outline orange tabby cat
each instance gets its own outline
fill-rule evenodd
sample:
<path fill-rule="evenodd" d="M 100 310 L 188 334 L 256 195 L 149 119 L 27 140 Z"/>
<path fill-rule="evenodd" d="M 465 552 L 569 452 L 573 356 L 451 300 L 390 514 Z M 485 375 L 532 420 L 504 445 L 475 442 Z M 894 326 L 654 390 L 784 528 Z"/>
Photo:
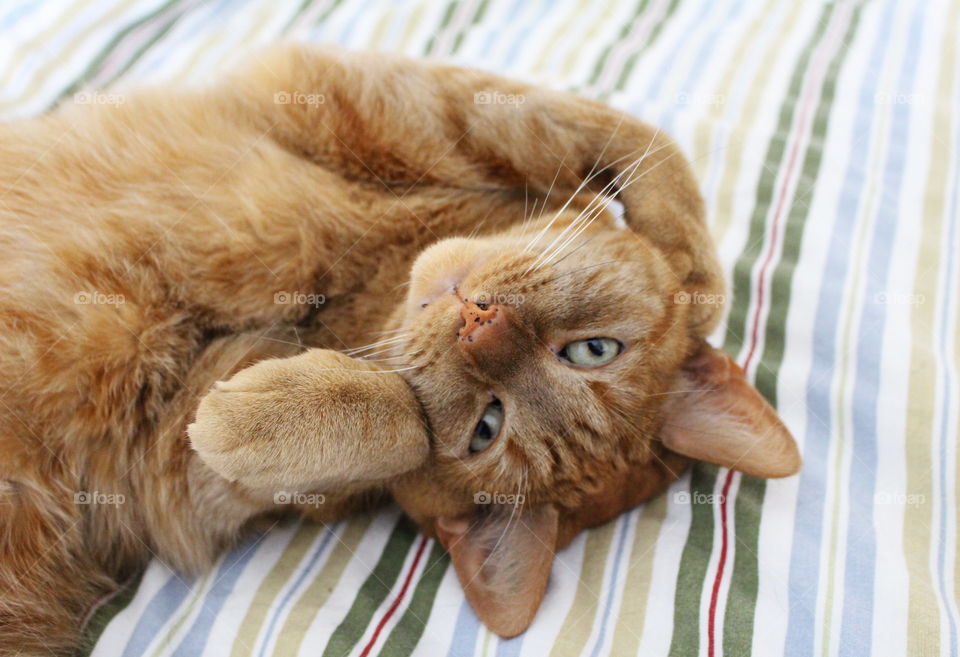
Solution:
<path fill-rule="evenodd" d="M 325 521 L 393 496 L 424 531 L 442 540 L 479 618 L 503 637 L 520 633 L 531 623 L 546 586 L 553 553 L 586 526 L 598 524 L 663 490 L 693 457 L 763 476 L 788 476 L 799 468 L 798 452 L 786 428 L 729 359 L 703 341 L 720 317 L 723 286 L 694 179 L 674 145 L 655 130 L 603 105 L 477 72 L 376 56 L 285 47 L 212 88 L 198 91 L 143 90 L 120 105 L 64 107 L 46 117 L 0 127 L 0 481 L 0 654 L 62 654 L 74 647 L 89 606 L 155 556 L 185 572 L 203 570 L 252 523 L 291 506 Z M 616 195 L 625 205 L 625 226 L 607 209 L 601 194 Z M 323 493 L 325 504 L 297 506 L 300 496 L 277 493 Z"/>

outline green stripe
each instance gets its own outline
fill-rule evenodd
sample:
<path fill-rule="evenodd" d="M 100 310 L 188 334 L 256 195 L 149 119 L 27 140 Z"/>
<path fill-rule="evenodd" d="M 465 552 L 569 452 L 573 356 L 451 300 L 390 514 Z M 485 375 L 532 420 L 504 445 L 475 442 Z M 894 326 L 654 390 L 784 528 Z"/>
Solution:
<path fill-rule="evenodd" d="M 759 575 L 758 571 L 759 531 L 766 480 L 743 476 L 735 505 L 734 527 L 737 540 L 724 624 L 724 654 L 750 655 L 754 627 Z M 786 321 L 790 302 L 792 283 L 809 211 L 809 204 L 795 190 L 788 214 L 781 254 L 772 276 L 768 315 L 766 321 L 764 347 L 760 361 L 764 366 L 756 369 L 755 385 L 775 408 L 777 404 L 776 384 L 782 365 L 785 348 Z M 848 53 L 859 23 L 861 5 L 855 8 L 840 47 L 829 66 L 824 80 L 819 103 L 814 116 L 811 135 L 802 165 L 800 179 L 806 185 L 798 185 L 797 190 L 812 188 L 817 179 L 822 161 L 824 138 L 827 133 L 840 69 Z"/>
<path fill-rule="evenodd" d="M 619 78 L 614 88 L 616 90 L 622 90 L 629 78 L 640 56 L 657 40 L 665 25 L 672 16 L 680 3 L 680 0 L 672 0 L 665 13 L 653 28 L 649 36 L 644 42 L 641 48 L 631 55 L 623 69 Z"/>
<path fill-rule="evenodd" d="M 314 4 L 315 0 L 302 0 L 300 5 L 287 21 L 283 28 L 281 29 L 281 33 L 285 35 L 295 22 L 308 8 Z"/>
<path fill-rule="evenodd" d="M 382 552 L 381 557 L 371 573 L 360 588 L 354 601 L 346 616 L 333 633 L 323 653 L 323 657 L 341 657 L 350 653 L 367 628 L 374 614 L 386 598 L 398 578 L 407 555 L 417 535 L 417 527 L 405 516 L 401 516 L 394 528 Z"/>
<path fill-rule="evenodd" d="M 622 42 L 632 31 L 634 25 L 647 8 L 648 4 L 648 0 L 641 0 L 636 8 L 632 17 L 624 24 L 615 40 L 604 49 L 600 56 L 588 81 L 591 86 L 597 82 L 605 67 L 610 55 L 614 48 Z"/>
<path fill-rule="evenodd" d="M 322 12 L 320 16 L 319 15 L 312 25 L 316 26 L 325 22 L 332 14 L 335 10 L 339 8 L 343 1 L 344 0 L 335 0 L 329 7 Z"/>
<path fill-rule="evenodd" d="M 407 657 L 413 652 L 420 640 L 430 616 L 438 589 L 450 563 L 450 559 L 440 542 L 435 542 L 429 555 L 427 563 L 414 592 L 409 606 L 390 634 L 380 653 L 381 657 Z"/>
<path fill-rule="evenodd" d="M 714 528 L 713 505 L 709 503 L 699 503 L 698 500 L 711 499 L 715 487 L 718 469 L 714 466 L 697 462 L 692 469 L 690 501 L 692 516 L 690 529 L 680 562 L 675 595 L 673 633 L 669 655 L 673 657 L 686 657 L 699 654 L 699 612 L 700 600 L 712 548 Z"/>
<path fill-rule="evenodd" d="M 427 43 L 424 51 L 427 55 L 432 54 L 436 45 L 437 39 L 443 30 L 447 28 L 455 12 L 456 8 L 459 4 L 459 0 L 452 0 L 447 6 L 442 17 L 439 25 L 431 36 Z"/>
<path fill-rule="evenodd" d="M 786 139 L 790 132 L 802 87 L 803 79 L 809 66 L 813 51 L 822 38 L 836 3 L 832 2 L 823 8 L 815 24 L 815 28 L 794 69 L 786 97 L 781 105 L 777 127 L 768 147 L 756 193 L 757 202 L 752 215 L 746 246 L 736 262 L 733 273 L 733 298 L 724 348 L 731 354 L 735 354 L 741 350 L 744 344 L 748 310 L 752 296 L 751 272 L 762 251 L 776 180 L 782 166 L 786 148 Z"/>
<path fill-rule="evenodd" d="M 86 81 L 93 77 L 94 71 L 100 68 L 109 56 L 124 38 L 138 28 L 148 23 L 178 4 L 182 0 L 171 0 L 149 14 L 124 28 L 108 43 L 92 61 L 81 76 L 72 83 L 61 93 L 59 98 L 69 97 L 78 91 Z M 139 51 L 123 70 L 127 69 L 143 52 Z"/>
<path fill-rule="evenodd" d="M 138 590 L 143 576 L 144 571 L 140 571 L 112 597 L 95 611 L 84 628 L 82 646 L 75 652 L 75 657 L 86 657 L 90 655 L 109 623 L 130 604 Z"/>
<path fill-rule="evenodd" d="M 467 30 L 480 23 L 484 16 L 488 7 L 488 0 L 481 0 L 481 1 L 470 22 L 466 29 L 460 31 L 456 38 L 452 49 L 452 53 L 458 52 L 464 42 Z"/>
<path fill-rule="evenodd" d="M 323 608 L 341 578 L 343 573 L 355 554 L 357 548 L 374 518 L 371 514 L 363 513 L 350 518 L 341 535 L 333 534 L 337 543 L 320 571 L 292 606 L 287 618 L 277 635 L 273 653 L 275 657 L 299 654 L 302 643 L 315 617 Z"/>

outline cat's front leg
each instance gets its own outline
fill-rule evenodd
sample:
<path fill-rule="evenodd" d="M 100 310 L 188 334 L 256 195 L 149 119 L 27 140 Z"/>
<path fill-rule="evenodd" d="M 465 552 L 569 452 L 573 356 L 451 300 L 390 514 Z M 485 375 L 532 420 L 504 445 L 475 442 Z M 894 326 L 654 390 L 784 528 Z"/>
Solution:
<path fill-rule="evenodd" d="M 435 185 L 463 188 L 507 186 L 542 194 L 568 195 L 582 188 L 616 195 L 624 202 L 627 224 L 645 235 L 690 291 L 720 293 L 724 284 L 704 218 L 703 203 L 691 168 L 673 141 L 661 131 L 609 106 L 570 94 L 551 91 L 479 71 L 368 53 L 354 53 L 303 46 L 277 49 L 233 79 L 231 89 L 259 111 L 254 114 L 277 143 L 307 159 L 353 177 L 388 186 Z M 692 322 L 715 320 L 714 313 L 705 312 L 705 318 L 692 317 Z"/>
<path fill-rule="evenodd" d="M 380 370 L 377 365 L 328 350 L 312 349 L 291 358 L 264 360 L 215 385 L 199 404 L 195 421 L 188 428 L 192 445 L 206 465 L 226 479 L 265 494 L 313 491 L 332 491 L 341 494 L 359 492 L 419 466 L 428 455 L 428 438 L 418 403 L 407 383 L 397 373 Z"/>

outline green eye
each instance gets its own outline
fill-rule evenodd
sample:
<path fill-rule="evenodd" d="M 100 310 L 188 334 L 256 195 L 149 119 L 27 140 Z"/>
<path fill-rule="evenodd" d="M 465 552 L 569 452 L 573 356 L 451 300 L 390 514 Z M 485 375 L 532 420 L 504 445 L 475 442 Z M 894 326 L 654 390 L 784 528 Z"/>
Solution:
<path fill-rule="evenodd" d="M 492 444 L 499 434 L 503 421 L 504 414 L 501 402 L 496 399 L 486 407 L 480 420 L 476 426 L 470 443 L 469 450 L 472 453 L 477 453 L 483 451 Z"/>
<path fill-rule="evenodd" d="M 569 343 L 559 352 L 560 356 L 575 365 L 586 367 L 597 367 L 609 363 L 623 351 L 623 345 L 618 341 L 611 338 L 592 338 L 586 340 L 582 340 Z"/>

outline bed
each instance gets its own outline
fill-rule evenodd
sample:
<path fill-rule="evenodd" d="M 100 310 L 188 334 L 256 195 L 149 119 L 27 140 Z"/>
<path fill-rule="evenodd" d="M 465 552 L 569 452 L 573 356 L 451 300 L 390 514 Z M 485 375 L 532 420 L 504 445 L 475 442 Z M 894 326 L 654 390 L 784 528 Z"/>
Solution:
<path fill-rule="evenodd" d="M 478 624 L 443 551 L 393 508 L 326 526 L 289 520 L 224 555 L 211 573 L 191 581 L 157 561 L 90 613 L 85 630 L 93 656 L 467 655 L 528 656 L 958 655 L 960 584 L 957 538 L 960 333 L 957 329 L 960 239 L 960 37 L 960 1 L 647 0 L 417 0 L 119 0 L 51 2 L 19 0 L 0 5 L 0 113 L 7 119 L 39 113 L 60 102 L 123 102 L 123 88 L 146 81 L 201 82 L 265 45 L 285 38 L 404 53 L 482 68 L 605 100 L 669 131 L 690 155 L 703 188 L 731 291 L 726 321 L 713 340 L 734 355 L 766 397 L 774 403 L 801 444 L 806 464 L 800 476 L 769 482 L 702 465 L 679 479 L 665 495 L 579 538 L 558 555 L 543 606 L 528 633 L 503 641 Z"/>

